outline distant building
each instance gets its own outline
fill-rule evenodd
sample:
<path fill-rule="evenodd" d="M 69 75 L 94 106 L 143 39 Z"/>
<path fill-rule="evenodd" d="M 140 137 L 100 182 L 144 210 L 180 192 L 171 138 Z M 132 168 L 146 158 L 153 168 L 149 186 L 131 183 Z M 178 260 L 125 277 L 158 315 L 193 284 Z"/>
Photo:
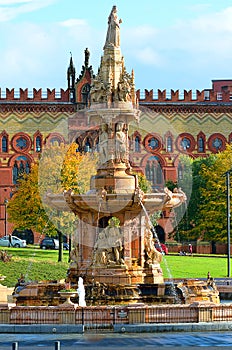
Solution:
<path fill-rule="evenodd" d="M 192 157 L 206 157 L 212 153 L 216 153 L 225 149 L 226 143 L 230 143 L 232 139 L 231 121 L 232 117 L 232 80 L 212 80 L 212 88 L 194 92 L 190 91 L 137 91 L 137 95 L 141 112 L 139 124 L 131 125 L 129 131 L 131 158 L 131 164 L 138 170 L 142 171 L 152 183 L 154 190 L 160 190 L 168 179 L 175 181 L 182 176 L 182 170 L 179 164 L 179 154 L 187 154 Z M 31 163 L 38 158 L 45 144 L 56 142 L 62 142 L 69 143 L 73 141 L 78 143 L 79 151 L 90 152 L 98 151 L 99 125 L 89 125 L 85 113 L 85 108 L 91 104 L 89 97 L 91 86 L 91 80 L 94 76 L 92 68 L 89 64 L 89 52 L 86 48 L 84 63 L 77 79 L 76 72 L 71 56 L 67 72 L 67 90 L 56 91 L 47 89 L 45 94 L 41 89 L 31 92 L 21 89 L 18 94 L 14 89 L 0 92 L 0 236 L 13 231 L 13 225 L 6 225 L 6 200 L 9 199 L 19 176 L 23 172 L 29 172 Z M 166 226 L 164 218 L 160 223 L 160 231 L 164 241 L 171 228 Z"/>

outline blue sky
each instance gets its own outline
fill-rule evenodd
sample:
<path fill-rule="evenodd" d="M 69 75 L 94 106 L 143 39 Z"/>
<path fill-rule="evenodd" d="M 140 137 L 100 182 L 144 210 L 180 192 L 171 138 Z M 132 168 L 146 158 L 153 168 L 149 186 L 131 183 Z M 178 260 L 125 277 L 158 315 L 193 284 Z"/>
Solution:
<path fill-rule="evenodd" d="M 107 29 L 107 19 L 113 5 L 117 6 L 119 16 L 122 20 L 121 29 L 121 47 L 125 60 L 126 68 L 129 73 L 133 67 L 135 74 L 136 89 L 159 89 L 202 90 L 211 87 L 211 79 L 232 79 L 232 5 L 231 0 L 176 0 L 167 0 L 162 2 L 154 0 L 135 1 L 131 0 L 119 0 L 111 2 L 107 0 L 90 0 L 86 2 L 78 0 L 0 0 L 0 88 L 26 88 L 30 89 L 34 88 L 67 88 L 66 73 L 71 51 L 78 75 L 84 60 L 84 51 L 87 46 L 91 52 L 90 61 L 96 73 L 99 65 Z"/>

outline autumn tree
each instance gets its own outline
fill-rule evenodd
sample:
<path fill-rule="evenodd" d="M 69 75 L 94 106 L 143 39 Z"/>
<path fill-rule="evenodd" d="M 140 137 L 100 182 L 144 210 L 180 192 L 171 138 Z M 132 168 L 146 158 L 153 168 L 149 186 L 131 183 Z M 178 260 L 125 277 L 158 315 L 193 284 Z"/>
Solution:
<path fill-rule="evenodd" d="M 55 233 L 53 225 L 50 223 L 49 218 L 43 206 L 40 194 L 38 182 L 38 163 L 34 163 L 29 174 L 25 174 L 19 179 L 16 190 L 12 198 L 8 201 L 7 211 L 9 215 L 8 220 L 14 223 L 15 228 L 22 229 L 32 229 L 38 232 L 49 234 L 53 234 Z"/>
<path fill-rule="evenodd" d="M 31 166 L 31 171 L 28 175 L 24 175 L 17 185 L 17 190 L 9 202 L 8 206 L 9 220 L 14 223 L 16 228 L 28 228 L 47 235 L 59 235 L 60 241 L 60 247 L 62 247 L 62 240 L 61 233 L 70 235 L 75 228 L 75 217 L 73 213 L 65 211 L 59 211 L 53 208 L 49 207 L 45 199 L 47 191 L 56 194 L 61 193 L 65 190 L 71 189 L 78 193 L 83 193 L 89 189 L 90 177 L 95 173 L 96 169 L 97 157 L 86 154 L 81 154 L 77 151 L 77 144 L 74 143 L 69 146 L 63 144 L 59 145 L 57 144 L 46 147 L 38 163 Z"/>

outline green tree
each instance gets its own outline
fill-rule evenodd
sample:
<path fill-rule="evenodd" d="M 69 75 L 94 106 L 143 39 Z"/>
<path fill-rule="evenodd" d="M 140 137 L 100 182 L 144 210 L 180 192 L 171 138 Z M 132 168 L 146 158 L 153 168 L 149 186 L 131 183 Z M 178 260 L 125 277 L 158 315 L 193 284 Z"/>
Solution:
<path fill-rule="evenodd" d="M 201 175 L 201 171 L 202 167 L 210 167 L 215 161 L 215 155 L 210 155 L 209 157 L 205 158 L 198 157 L 200 158 L 193 159 L 188 156 L 184 156 L 180 157 L 180 165 L 182 169 L 182 178 L 178 182 L 178 187 L 181 187 L 186 194 L 187 198 L 187 202 L 182 204 L 179 208 L 174 209 L 177 225 L 175 237 L 177 241 L 190 240 L 194 240 L 199 238 L 199 232 L 193 229 L 198 225 L 198 221 L 201 214 L 200 211 L 200 207 L 202 200 L 201 192 L 201 188 L 205 188 L 205 178 Z"/>
<path fill-rule="evenodd" d="M 82 191 L 88 190 L 91 175 L 95 170 L 97 159 L 98 158 L 76 152 L 77 145 L 73 144 L 69 146 L 64 144 L 58 145 L 59 144 L 46 147 L 38 164 L 33 164 L 30 173 L 19 180 L 17 190 L 9 202 L 8 206 L 9 220 L 14 223 L 16 228 L 28 228 L 47 235 L 58 235 L 60 243 L 59 257 L 58 260 L 62 261 L 62 242 L 63 234 L 71 235 L 75 227 L 75 221 L 76 219 L 74 214 L 66 211 L 59 211 L 50 207 L 44 199 L 47 192 L 51 192 L 55 194 L 60 194 L 66 189 L 74 189 L 75 192 L 82 193 Z M 81 183 L 79 180 L 81 176 Z"/>
<path fill-rule="evenodd" d="M 140 189 L 145 193 L 151 193 L 152 191 L 152 185 L 150 181 L 148 180 L 147 179 L 145 175 L 143 173 L 139 172 L 134 172 L 135 176 L 136 174 L 138 178 L 138 184 Z"/>
<path fill-rule="evenodd" d="M 53 225 L 50 221 L 45 209 L 43 207 L 42 201 L 40 195 L 38 181 L 38 163 L 34 163 L 31 168 L 31 172 L 22 176 L 19 180 L 17 185 L 17 189 L 9 202 L 7 207 L 7 211 L 9 215 L 8 220 L 14 223 L 15 228 L 24 229 L 32 229 L 42 233 L 49 234 L 53 234 L 55 233 Z"/>
<path fill-rule="evenodd" d="M 191 230 L 204 240 L 217 241 L 225 241 L 227 238 L 227 222 L 226 197 L 225 172 L 232 168 L 232 145 L 227 145 L 226 150 L 215 155 L 215 161 L 210 166 L 205 164 L 201 167 L 200 174 L 202 177 L 204 186 L 201 185 L 200 189 L 201 195 L 201 202 L 199 208 L 199 214 L 197 217 L 196 226 Z"/>

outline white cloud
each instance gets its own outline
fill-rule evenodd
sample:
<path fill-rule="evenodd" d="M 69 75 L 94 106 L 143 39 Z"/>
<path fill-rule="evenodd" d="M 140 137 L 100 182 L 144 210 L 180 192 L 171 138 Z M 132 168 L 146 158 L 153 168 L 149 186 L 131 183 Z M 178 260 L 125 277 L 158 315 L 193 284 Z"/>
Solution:
<path fill-rule="evenodd" d="M 88 25 L 87 24 L 87 21 L 83 19 L 71 19 L 61 22 L 60 23 L 61 26 L 68 27 L 84 26 Z"/>
<path fill-rule="evenodd" d="M 0 0 L 0 5 L 9 5 L 13 4 L 14 6 L 14 4 L 25 3 L 33 2 L 35 0 Z"/>
<path fill-rule="evenodd" d="M 162 63 L 170 64 L 171 60 L 175 57 L 175 65 L 179 54 L 181 61 L 183 56 L 186 56 L 194 62 L 197 57 L 199 63 L 202 55 L 202 60 L 208 60 L 209 64 L 209 56 L 213 55 L 210 59 L 215 60 L 215 58 L 232 56 L 232 7 L 228 7 L 222 11 L 200 16 L 191 20 L 182 20 L 177 22 L 174 26 L 161 29 L 151 28 L 144 32 L 140 29 L 134 32 L 134 38 L 129 41 L 134 43 L 134 48 L 133 52 L 144 64 L 145 60 L 149 64 L 153 64 L 158 66 Z"/>
<path fill-rule="evenodd" d="M 1 81 L 1 88 L 10 87 L 15 87 L 16 90 L 22 87 L 31 89 L 32 87 L 39 88 L 67 88 L 66 71 L 68 67 L 71 50 L 78 75 L 84 62 L 84 51 L 86 47 L 89 47 L 91 54 L 91 64 L 96 60 L 96 67 L 100 61 L 100 56 L 102 52 L 95 54 L 96 47 L 101 50 L 102 43 L 96 42 L 95 34 L 98 31 L 91 29 L 86 21 L 76 19 L 75 21 L 67 21 L 60 23 L 57 22 L 44 24 L 36 24 L 21 22 L 17 24 L 13 22 L 0 23 L 1 59 L 0 71 Z M 99 39 L 102 40 L 102 35 L 98 35 Z"/>
<path fill-rule="evenodd" d="M 17 17 L 22 14 L 31 12 L 35 11 L 44 7 L 46 7 L 55 2 L 57 0 L 24 0 L 26 1 L 20 0 L 0 0 L 0 22 L 4 22 L 9 21 Z"/>
<path fill-rule="evenodd" d="M 144 47 L 143 50 L 135 52 L 135 56 L 141 63 L 149 65 L 160 66 L 164 64 L 164 62 L 161 55 L 154 49 L 150 47 Z"/>

